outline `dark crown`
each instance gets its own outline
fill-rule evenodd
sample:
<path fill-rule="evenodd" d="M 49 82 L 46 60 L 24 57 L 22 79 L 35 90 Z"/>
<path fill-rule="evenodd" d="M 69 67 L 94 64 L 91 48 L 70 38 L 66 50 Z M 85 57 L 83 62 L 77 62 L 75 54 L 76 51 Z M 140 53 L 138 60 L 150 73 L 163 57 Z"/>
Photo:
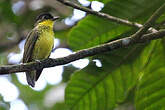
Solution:
<path fill-rule="evenodd" d="M 49 13 L 44 13 L 40 14 L 38 17 L 37 15 L 36 21 L 42 20 L 53 19 L 53 16 Z"/>

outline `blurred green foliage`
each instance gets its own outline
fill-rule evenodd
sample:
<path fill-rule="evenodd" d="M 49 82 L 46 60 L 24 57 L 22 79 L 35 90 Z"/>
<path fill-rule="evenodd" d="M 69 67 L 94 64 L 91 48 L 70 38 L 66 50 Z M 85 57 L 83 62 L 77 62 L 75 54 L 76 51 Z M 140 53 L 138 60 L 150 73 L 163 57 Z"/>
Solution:
<path fill-rule="evenodd" d="M 10 104 L 4 101 L 3 100 L 2 96 L 0 94 L 0 110 L 6 110 L 10 108 L 9 105 Z"/>
<path fill-rule="evenodd" d="M 12 79 L 11 82 L 19 89 L 20 93 L 19 98 L 23 100 L 30 110 L 115 110 L 134 110 L 132 109 L 141 110 L 164 110 L 165 100 L 164 101 L 165 91 L 164 83 L 165 79 L 165 39 L 153 41 L 140 45 L 136 45 L 126 48 L 119 49 L 112 52 L 103 53 L 89 58 L 90 62 L 88 66 L 82 69 L 78 69 L 71 65 L 64 66 L 63 79 L 62 83 L 66 83 L 67 85 L 65 92 L 65 101 L 56 103 L 49 107 L 44 104 L 45 98 L 49 92 L 60 85 L 47 85 L 45 89 L 41 91 L 33 91 L 30 87 L 20 84 L 15 74 L 11 75 Z M 109 20 L 88 14 L 85 18 L 79 21 L 72 26 L 65 26 L 63 20 L 59 21 L 56 25 L 61 28 L 55 28 L 55 38 L 60 39 L 60 43 L 75 51 L 95 46 L 120 38 L 132 35 L 137 29 L 109 21 Z M 34 10 L 30 8 L 30 2 L 24 1 L 25 4 L 19 13 L 14 13 L 12 8 L 14 4 L 20 1 L 10 0 L 1 0 L 0 3 L 0 55 L 0 65 L 7 64 L 7 55 L 11 52 L 19 52 L 18 43 L 12 46 L 12 48 L 4 49 L 4 42 L 12 42 L 21 36 L 25 37 L 30 30 L 32 29 L 37 15 L 42 12 L 48 11 L 56 15 L 59 15 L 65 17 L 71 17 L 72 15 L 68 9 L 55 2 L 56 6 L 49 5 L 54 4 L 54 0 L 48 0 L 40 9 Z M 104 3 L 104 7 L 101 11 L 108 14 L 128 20 L 137 22 L 142 24 L 151 16 L 154 11 L 164 3 L 164 0 L 96 0 Z M 0 97 L 0 110 L 5 110 L 9 109 L 9 103 L 3 101 L 2 97 Z M 102 67 L 97 67 L 94 61 L 92 60 L 97 59 L 102 63 Z M 163 14 L 157 21 L 158 24 L 164 21 L 165 17 Z M 155 25 L 156 28 L 163 28 L 165 25 Z M 62 13 L 60 12 L 67 12 L 67 14 Z M 63 47 L 61 45 L 57 48 Z M 54 91 L 53 94 L 57 94 Z"/>

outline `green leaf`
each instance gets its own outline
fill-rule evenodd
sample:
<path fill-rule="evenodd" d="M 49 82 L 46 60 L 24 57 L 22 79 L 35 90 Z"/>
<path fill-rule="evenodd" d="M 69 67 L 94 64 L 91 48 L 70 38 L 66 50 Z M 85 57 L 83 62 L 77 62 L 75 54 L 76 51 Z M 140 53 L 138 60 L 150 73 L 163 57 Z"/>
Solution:
<path fill-rule="evenodd" d="M 66 65 L 68 66 L 64 66 L 64 73 L 63 71 L 62 76 L 63 82 L 65 82 L 69 81 L 72 74 L 77 70 L 80 70 L 72 65 Z"/>
<path fill-rule="evenodd" d="M 124 25 L 114 23 L 106 19 L 103 19 L 103 18 L 91 15 L 88 15 L 87 17 L 80 21 L 77 25 L 72 28 L 69 34 L 69 43 L 70 47 L 74 50 L 78 50 L 91 47 L 94 46 L 104 43 L 116 38 L 120 35 L 128 31 L 133 30 L 129 27 Z M 163 2 L 164 4 L 164 0 L 152 0 L 152 2 L 149 0 L 132 0 L 134 1 L 128 0 L 112 0 L 112 1 L 105 5 L 105 6 L 102 11 L 102 12 L 118 17 L 132 21 L 134 21 L 142 23 L 159 7 L 160 7 Z M 147 7 L 146 5 L 147 3 Z"/>
<path fill-rule="evenodd" d="M 89 16 L 84 19 L 84 20 L 79 22 L 79 24 L 72 29 L 69 35 L 69 44 L 72 48 L 73 49 L 77 50 L 91 47 L 99 44 L 104 43 L 112 39 L 117 35 L 119 35 L 123 33 L 121 32 L 127 31 L 129 28 L 125 26 L 120 26 L 117 24 L 110 22 L 107 20 L 94 16 Z"/>
<path fill-rule="evenodd" d="M 49 110 L 69 110 L 65 103 L 63 102 L 58 102 Z"/>
<path fill-rule="evenodd" d="M 129 48 L 120 49 L 100 56 L 94 57 L 98 59 L 102 62 L 102 67 L 100 68 L 96 67 L 95 63 L 91 63 L 85 68 L 77 72 L 72 76 L 71 80 L 68 85 L 65 92 L 66 92 L 65 98 L 66 102 L 72 110 L 76 110 L 78 108 L 84 110 L 112 110 L 119 104 L 125 102 L 129 93 L 135 86 L 136 85 L 139 74 L 146 65 L 147 64 L 151 54 L 157 42 L 153 42 L 146 46 L 144 50 L 142 46 L 137 45 Z"/>
<path fill-rule="evenodd" d="M 53 37 L 58 38 L 62 40 L 66 40 L 68 35 L 69 29 L 67 30 L 57 31 L 55 32 L 55 36 Z"/>
<path fill-rule="evenodd" d="M 165 84 L 164 86 L 165 78 L 165 47 L 163 47 L 164 42 L 159 42 L 155 48 L 153 53 L 151 55 L 150 60 L 149 60 L 147 65 L 142 72 L 139 81 L 136 93 L 136 97 L 135 102 L 137 110 L 164 110 L 165 100 Z"/>

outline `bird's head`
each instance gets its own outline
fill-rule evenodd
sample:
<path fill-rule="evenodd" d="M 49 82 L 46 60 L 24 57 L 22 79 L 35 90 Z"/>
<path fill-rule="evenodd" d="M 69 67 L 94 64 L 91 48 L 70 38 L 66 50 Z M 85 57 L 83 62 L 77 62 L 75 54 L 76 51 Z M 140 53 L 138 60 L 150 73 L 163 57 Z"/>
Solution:
<path fill-rule="evenodd" d="M 42 25 L 47 24 L 45 25 L 49 24 L 53 24 L 55 20 L 59 19 L 59 17 L 57 16 L 55 17 L 53 16 L 49 13 L 44 13 L 40 14 L 39 16 L 37 16 L 36 20 L 36 24 L 44 24 Z"/>

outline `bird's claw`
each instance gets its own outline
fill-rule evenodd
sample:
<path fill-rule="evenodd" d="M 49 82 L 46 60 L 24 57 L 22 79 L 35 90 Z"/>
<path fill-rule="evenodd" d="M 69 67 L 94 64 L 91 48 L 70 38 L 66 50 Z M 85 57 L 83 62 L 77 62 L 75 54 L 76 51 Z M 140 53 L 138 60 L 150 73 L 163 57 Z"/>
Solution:
<path fill-rule="evenodd" d="M 39 60 L 35 60 L 36 62 L 41 63 L 41 61 Z"/>

